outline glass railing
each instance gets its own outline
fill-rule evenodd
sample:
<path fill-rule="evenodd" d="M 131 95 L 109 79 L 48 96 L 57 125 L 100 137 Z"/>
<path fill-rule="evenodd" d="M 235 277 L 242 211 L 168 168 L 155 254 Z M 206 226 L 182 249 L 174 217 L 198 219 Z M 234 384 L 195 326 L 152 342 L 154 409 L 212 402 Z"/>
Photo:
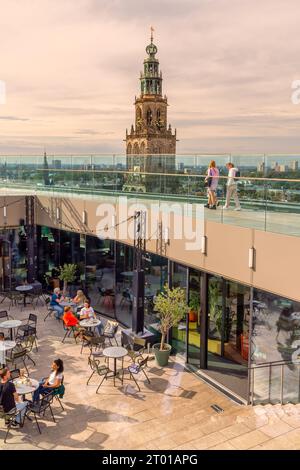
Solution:
<path fill-rule="evenodd" d="M 250 403 L 254 405 L 259 404 L 278 404 L 276 403 L 284 404 L 291 403 L 295 404 L 300 403 L 300 362 L 296 361 L 292 362 L 279 361 L 262 364 L 254 365 L 249 369 L 250 377 Z"/>
<path fill-rule="evenodd" d="M 236 155 L 222 154 L 216 155 L 187 155 L 45 155 L 0 156 L 0 187 L 2 192 L 26 188 L 37 191 L 60 192 L 78 194 L 82 193 L 100 197 L 124 195 L 145 200 L 153 200 L 198 203 L 202 204 L 206 202 L 207 192 L 205 185 L 205 178 L 209 162 L 214 159 L 220 171 L 217 192 L 219 205 L 216 211 L 206 209 L 205 216 L 208 220 L 291 235 L 300 236 L 300 155 Z M 227 173 L 226 164 L 230 161 L 240 169 L 240 177 L 236 179 L 242 211 L 236 212 L 232 203 L 230 210 L 223 210 L 226 194 Z"/>

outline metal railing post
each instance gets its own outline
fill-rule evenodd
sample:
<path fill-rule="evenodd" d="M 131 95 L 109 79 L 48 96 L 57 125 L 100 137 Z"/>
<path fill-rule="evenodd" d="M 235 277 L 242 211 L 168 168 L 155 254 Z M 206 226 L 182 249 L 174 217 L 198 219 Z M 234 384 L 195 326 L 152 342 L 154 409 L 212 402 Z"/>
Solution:
<path fill-rule="evenodd" d="M 284 364 L 282 364 L 281 367 L 281 381 L 280 398 L 280 403 L 283 404 L 283 390 L 284 382 L 283 384 L 284 376 Z"/>
<path fill-rule="evenodd" d="M 300 368 L 298 363 L 298 402 L 300 402 Z"/>
<path fill-rule="evenodd" d="M 271 395 L 271 362 L 269 365 L 269 394 L 268 392 L 269 399 L 268 397 L 270 403 Z"/>
<path fill-rule="evenodd" d="M 252 374 L 251 374 L 252 376 L 251 383 L 252 381 L 251 386 L 251 404 L 254 405 L 254 374 L 255 370 L 256 369 L 252 368 Z"/>

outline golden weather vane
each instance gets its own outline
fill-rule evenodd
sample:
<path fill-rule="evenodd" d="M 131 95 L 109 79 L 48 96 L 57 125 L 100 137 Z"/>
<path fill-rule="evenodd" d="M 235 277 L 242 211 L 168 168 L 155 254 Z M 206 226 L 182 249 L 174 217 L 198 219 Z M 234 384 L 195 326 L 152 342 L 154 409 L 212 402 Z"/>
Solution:
<path fill-rule="evenodd" d="M 154 29 L 151 25 L 150 29 L 151 33 L 151 43 L 153 43 L 153 35 Z"/>

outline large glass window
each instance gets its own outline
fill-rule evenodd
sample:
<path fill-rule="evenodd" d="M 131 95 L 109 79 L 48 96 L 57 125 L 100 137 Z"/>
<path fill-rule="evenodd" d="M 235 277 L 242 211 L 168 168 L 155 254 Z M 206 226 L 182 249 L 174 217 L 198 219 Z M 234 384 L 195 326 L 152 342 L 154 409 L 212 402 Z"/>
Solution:
<path fill-rule="evenodd" d="M 186 342 L 187 334 L 186 336 L 187 328 L 187 318 L 183 318 L 180 322 L 177 327 L 172 328 L 172 345 L 175 351 L 181 354 L 186 355 Z M 179 287 L 185 290 L 187 289 L 187 280 L 188 270 L 186 267 L 176 263 L 172 263 L 173 271 L 171 275 L 173 287 Z"/>
<path fill-rule="evenodd" d="M 216 276 L 210 276 L 208 286 L 208 340 L 207 344 L 208 352 L 208 373 L 216 380 L 243 397 L 247 397 L 248 358 L 249 340 L 250 302 L 250 288 L 221 278 Z"/>
<path fill-rule="evenodd" d="M 162 291 L 164 286 L 167 282 L 167 272 L 168 266 L 166 258 L 150 253 L 146 253 L 144 257 L 145 283 L 144 301 L 145 309 L 145 318 L 144 322 L 146 327 L 148 327 L 158 322 L 157 316 L 154 310 L 154 300 L 157 295 Z"/>
<path fill-rule="evenodd" d="M 255 368 L 252 372 L 251 380 L 254 391 L 254 401 L 261 402 L 295 402 L 299 402 L 299 387 L 300 367 L 297 363 L 300 357 L 300 303 L 289 299 L 280 297 L 276 295 L 254 289 L 253 294 L 253 307 L 251 353 L 251 361 L 252 365 L 262 365 L 258 368 Z"/>
<path fill-rule="evenodd" d="M 86 236 L 86 256 L 85 279 L 88 295 L 94 308 L 101 313 L 111 317 L 115 317 L 115 277 L 114 242 L 110 240 L 105 240 L 92 236 Z"/>
<path fill-rule="evenodd" d="M 128 327 L 132 327 L 132 318 L 133 296 L 132 288 L 133 278 L 133 247 L 125 245 L 117 242 L 116 257 L 116 316 L 119 321 Z"/>
<path fill-rule="evenodd" d="M 188 326 L 188 335 L 187 358 L 187 362 L 199 368 L 200 366 L 200 308 L 200 297 L 201 277 L 201 272 L 191 268 L 189 270 L 189 303 Z"/>

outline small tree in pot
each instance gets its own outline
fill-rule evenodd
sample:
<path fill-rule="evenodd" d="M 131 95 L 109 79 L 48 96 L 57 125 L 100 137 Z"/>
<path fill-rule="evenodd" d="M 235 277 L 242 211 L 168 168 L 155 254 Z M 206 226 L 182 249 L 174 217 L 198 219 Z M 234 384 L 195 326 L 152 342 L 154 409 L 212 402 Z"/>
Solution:
<path fill-rule="evenodd" d="M 77 265 L 75 264 L 65 264 L 62 266 L 60 266 L 59 271 L 60 269 L 59 279 L 63 281 L 63 291 L 64 295 L 66 295 L 68 283 L 70 283 L 74 282 L 77 276 Z"/>
<path fill-rule="evenodd" d="M 163 292 L 158 295 L 154 301 L 155 309 L 160 320 L 159 329 L 161 332 L 161 340 L 160 344 L 154 344 L 153 347 L 157 362 L 161 366 L 167 365 L 171 350 L 171 346 L 165 342 L 168 333 L 171 328 L 177 326 L 181 319 L 188 313 L 189 309 L 186 300 L 186 294 L 184 290 L 178 287 L 171 289 L 166 285 Z"/>

